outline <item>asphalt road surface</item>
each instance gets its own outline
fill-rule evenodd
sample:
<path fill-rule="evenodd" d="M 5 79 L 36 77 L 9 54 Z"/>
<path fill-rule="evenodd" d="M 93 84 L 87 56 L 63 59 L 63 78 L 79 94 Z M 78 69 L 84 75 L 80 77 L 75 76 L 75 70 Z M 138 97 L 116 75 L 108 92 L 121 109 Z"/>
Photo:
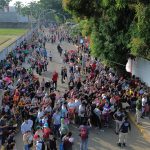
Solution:
<path fill-rule="evenodd" d="M 88 146 L 89 150 L 121 150 L 119 149 L 126 150 L 150 150 L 150 143 L 147 143 L 143 138 L 133 124 L 131 127 L 132 129 L 128 136 L 128 138 L 127 147 L 123 148 L 118 147 L 117 145 L 118 137 L 114 132 L 114 127 L 106 128 L 104 128 L 104 132 L 101 131 L 93 127 L 90 131 Z M 50 80 L 52 76 L 53 71 L 56 70 L 58 71 L 60 78 L 60 75 L 61 67 L 64 66 L 62 59 L 59 55 L 57 51 L 57 43 L 55 44 L 48 43 L 47 42 L 46 47 L 48 51 L 51 50 L 53 54 L 53 62 L 50 62 L 48 66 L 48 71 L 44 73 L 43 73 L 41 78 L 44 77 L 46 81 L 47 80 Z M 78 128 L 77 126 L 70 126 L 70 129 L 73 133 L 73 135 L 75 139 L 73 150 L 79 150 L 80 140 Z M 21 133 L 17 133 L 19 134 L 16 137 L 17 147 L 16 145 L 17 150 L 23 150 L 23 146 L 22 137 Z M 64 50 L 71 50 L 76 49 L 74 48 L 76 47 L 71 44 L 64 42 L 62 42 L 61 46 L 62 46 Z M 59 77 L 58 85 L 58 89 L 63 92 L 66 88 L 67 90 L 67 84 L 62 84 Z M 28 65 L 25 64 L 27 68 Z"/>

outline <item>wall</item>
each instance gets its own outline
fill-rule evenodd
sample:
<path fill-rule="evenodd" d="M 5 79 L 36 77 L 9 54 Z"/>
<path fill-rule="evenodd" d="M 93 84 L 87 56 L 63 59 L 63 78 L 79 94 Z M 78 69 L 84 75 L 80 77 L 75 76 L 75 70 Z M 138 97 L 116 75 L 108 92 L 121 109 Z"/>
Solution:
<path fill-rule="evenodd" d="M 22 36 L 17 39 L 16 41 L 11 44 L 6 48 L 1 51 L 0 52 L 0 61 L 6 58 L 6 57 L 9 53 L 10 52 L 13 50 L 15 50 L 16 47 L 20 45 L 20 43 L 24 41 L 25 39 L 27 42 L 31 40 L 34 34 L 35 35 L 37 32 L 38 34 L 38 27 L 33 28 L 35 29 L 30 30 Z"/>
<path fill-rule="evenodd" d="M 127 71 L 132 73 L 132 75 L 136 75 L 134 76 L 138 77 L 150 87 L 150 61 L 147 60 L 142 58 L 137 58 L 134 60 L 129 59 L 127 65 L 126 64 L 126 69 Z"/>

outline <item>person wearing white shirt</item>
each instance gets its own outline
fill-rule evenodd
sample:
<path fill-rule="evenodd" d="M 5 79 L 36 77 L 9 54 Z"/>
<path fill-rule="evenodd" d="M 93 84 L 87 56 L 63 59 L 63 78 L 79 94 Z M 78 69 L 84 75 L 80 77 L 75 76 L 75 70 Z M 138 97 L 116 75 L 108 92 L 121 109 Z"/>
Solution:
<path fill-rule="evenodd" d="M 41 108 L 38 112 L 37 116 L 38 120 L 42 119 L 40 118 L 44 116 L 44 111 L 42 111 Z"/>
<path fill-rule="evenodd" d="M 79 120 L 80 124 L 81 125 L 84 120 L 85 114 L 86 109 L 85 111 L 86 107 L 85 109 L 85 103 L 82 103 L 79 107 L 78 114 L 79 118 L 80 122 Z"/>
<path fill-rule="evenodd" d="M 145 108 L 145 106 L 147 102 L 147 97 L 144 93 L 142 100 L 142 118 L 144 116 Z"/>
<path fill-rule="evenodd" d="M 29 120 L 24 120 L 24 121 L 21 126 L 21 130 L 22 134 L 26 133 L 27 131 L 31 131 L 32 130 L 33 122 L 31 119 L 27 119 Z"/>
<path fill-rule="evenodd" d="M 98 109 L 98 104 L 97 106 L 93 111 L 95 115 L 95 117 L 96 123 L 99 128 L 100 130 L 102 126 L 101 125 L 101 112 L 99 108 Z"/>
<path fill-rule="evenodd" d="M 81 105 L 81 101 L 77 99 L 75 99 L 75 106 L 78 113 L 79 107 Z"/>
<path fill-rule="evenodd" d="M 43 126 L 45 123 L 48 123 L 48 117 L 46 116 L 44 116 L 41 121 L 42 121 Z"/>
<path fill-rule="evenodd" d="M 57 109 L 55 113 L 54 113 L 52 117 L 54 126 L 54 134 L 57 135 L 58 134 L 59 136 L 59 129 L 61 125 L 61 115 Z"/>
<path fill-rule="evenodd" d="M 7 113 L 8 111 L 9 113 L 10 107 L 8 105 L 5 105 L 4 111 Z"/>
<path fill-rule="evenodd" d="M 64 103 L 63 105 L 62 103 L 61 112 L 61 116 L 62 118 L 66 118 L 68 113 L 67 109 L 66 106 L 67 108 L 66 103 Z"/>

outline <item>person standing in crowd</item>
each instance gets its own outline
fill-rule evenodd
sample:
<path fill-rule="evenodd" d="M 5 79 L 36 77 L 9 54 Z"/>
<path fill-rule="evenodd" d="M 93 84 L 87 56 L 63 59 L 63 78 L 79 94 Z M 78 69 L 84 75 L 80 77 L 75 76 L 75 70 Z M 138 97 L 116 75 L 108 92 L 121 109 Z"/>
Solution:
<path fill-rule="evenodd" d="M 142 104 L 140 96 L 136 102 L 136 120 L 137 124 L 141 124 L 141 117 L 142 113 L 141 115 L 142 108 Z"/>
<path fill-rule="evenodd" d="M 98 109 L 98 105 L 93 111 L 95 115 L 96 119 L 95 117 L 96 123 L 100 130 L 102 128 L 101 121 L 101 112 L 99 108 Z"/>
<path fill-rule="evenodd" d="M 142 97 L 142 119 L 145 115 L 145 110 L 147 102 L 147 97 L 145 93 L 144 94 Z"/>
<path fill-rule="evenodd" d="M 48 58 L 44 59 L 43 64 L 43 70 L 46 71 L 47 71 L 48 62 L 47 59 Z"/>
<path fill-rule="evenodd" d="M 54 131 L 54 135 L 55 135 L 59 137 L 60 136 L 59 129 L 61 125 L 61 115 L 59 111 L 57 110 L 56 110 L 52 117 L 53 121 Z"/>
<path fill-rule="evenodd" d="M 36 150 L 45 150 L 45 147 L 43 139 L 42 141 L 39 135 L 38 136 L 36 143 Z"/>
<path fill-rule="evenodd" d="M 118 146 L 122 147 L 120 146 L 123 146 L 121 145 L 126 146 L 127 142 L 127 138 L 129 130 L 131 131 L 131 126 L 130 122 L 129 122 L 127 117 L 126 116 L 119 130 L 119 139 Z"/>
<path fill-rule="evenodd" d="M 119 108 L 114 114 L 113 116 L 115 120 L 116 124 L 116 129 L 115 133 L 118 134 L 119 134 L 119 130 L 121 125 L 122 125 L 122 121 L 124 116 L 122 112 L 122 109 Z"/>
<path fill-rule="evenodd" d="M 55 70 L 52 77 L 52 80 L 54 85 L 54 89 L 57 90 L 57 86 L 58 74 Z"/>
<path fill-rule="evenodd" d="M 61 70 L 61 82 L 64 83 L 64 78 L 65 74 L 64 67 L 62 67 Z"/>
<path fill-rule="evenodd" d="M 30 150 L 30 145 L 32 142 L 32 136 L 30 131 L 28 131 L 24 133 L 23 136 L 24 150 Z"/>
<path fill-rule="evenodd" d="M 32 131 L 33 121 L 29 119 L 26 119 L 25 117 L 25 119 L 21 126 L 21 130 L 22 134 L 26 133 L 28 131 Z"/>
<path fill-rule="evenodd" d="M 62 54 L 62 50 L 63 51 L 62 47 L 58 44 L 57 49 L 61 57 Z"/>
<path fill-rule="evenodd" d="M 52 133 L 49 137 L 49 144 L 47 150 L 57 150 L 56 139 L 54 135 Z"/>
<path fill-rule="evenodd" d="M 50 94 L 51 104 L 52 109 L 53 109 L 55 105 L 56 95 L 53 89 Z"/>
<path fill-rule="evenodd" d="M 5 116 L 1 116 L 3 117 L 1 118 L 0 119 L 0 148 L 3 148 L 1 146 L 4 145 L 6 138 L 6 137 L 5 133 L 8 127 L 6 123 Z"/>
<path fill-rule="evenodd" d="M 68 68 L 64 67 L 64 76 L 63 80 L 65 81 L 67 77 L 67 69 Z"/>
<path fill-rule="evenodd" d="M 79 123 L 81 126 L 85 120 L 86 106 L 85 107 L 86 103 L 84 102 L 82 102 L 79 107 L 78 111 Z"/>
<path fill-rule="evenodd" d="M 81 141 L 80 146 L 80 150 L 88 150 L 88 145 L 89 131 L 89 126 L 87 126 L 87 122 L 85 121 L 80 125 L 79 130 L 80 134 L 79 134 Z"/>
<path fill-rule="evenodd" d="M 66 135 L 68 134 L 69 130 L 68 126 L 65 122 L 64 118 L 62 118 L 61 121 L 61 125 L 59 131 L 60 131 L 61 139 Z"/>
<path fill-rule="evenodd" d="M 43 92 L 45 88 L 45 79 L 43 78 L 41 82 L 41 86 Z"/>
<path fill-rule="evenodd" d="M 53 55 L 51 51 L 49 51 L 49 58 L 52 63 L 52 61 Z"/>

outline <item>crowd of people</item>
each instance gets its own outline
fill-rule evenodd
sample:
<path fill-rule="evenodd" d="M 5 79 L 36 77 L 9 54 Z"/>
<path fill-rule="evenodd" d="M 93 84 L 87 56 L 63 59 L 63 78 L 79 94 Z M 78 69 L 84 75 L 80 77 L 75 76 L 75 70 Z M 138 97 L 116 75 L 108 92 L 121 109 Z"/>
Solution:
<path fill-rule="evenodd" d="M 1 61 L 0 66 L 0 88 L 3 92 L 0 125 L 0 141 L 2 146 L 9 150 L 13 149 L 15 145 L 15 139 L 14 137 L 20 127 L 24 145 L 24 150 L 29 150 L 32 148 L 36 150 L 58 150 L 72 150 L 75 141 L 72 133 L 69 128 L 71 123 L 79 128 L 79 136 L 81 140 L 80 145 L 80 150 L 88 150 L 88 141 L 90 129 L 94 126 L 97 126 L 99 131 L 107 130 L 108 127 L 113 126 L 113 122 L 115 122 L 115 131 L 119 136 L 118 146 L 126 146 L 126 141 L 127 135 L 131 127 L 128 117 L 127 110 L 133 111 L 136 110 L 136 115 L 137 123 L 140 124 L 141 122 L 140 118 L 149 115 L 149 111 L 150 101 L 148 88 L 137 78 L 133 77 L 129 80 L 124 76 L 117 75 L 113 69 L 105 66 L 97 59 L 92 57 L 87 49 L 82 44 L 81 49 L 71 51 L 65 50 L 61 47 L 60 36 L 56 27 L 52 30 L 50 30 L 50 36 L 38 36 L 36 44 L 30 45 L 25 41 L 18 47 L 9 54 L 5 60 Z M 39 76 L 42 77 L 42 72 L 47 71 L 48 64 L 51 63 L 53 55 L 51 51 L 49 52 L 45 49 L 46 42 L 49 42 L 48 37 L 54 37 L 55 34 L 55 40 L 50 42 L 59 41 L 59 45 L 57 47 L 59 54 L 61 48 L 61 56 L 64 61 L 61 71 L 61 79 L 62 85 L 65 81 L 68 85 L 68 89 L 64 92 L 60 92 L 57 86 L 57 82 L 59 78 L 57 70 L 53 72 L 52 78 L 47 81 L 44 78 L 40 79 Z M 25 64 L 29 64 L 29 67 L 25 68 Z M 43 30 L 41 34 L 45 33 Z"/>

